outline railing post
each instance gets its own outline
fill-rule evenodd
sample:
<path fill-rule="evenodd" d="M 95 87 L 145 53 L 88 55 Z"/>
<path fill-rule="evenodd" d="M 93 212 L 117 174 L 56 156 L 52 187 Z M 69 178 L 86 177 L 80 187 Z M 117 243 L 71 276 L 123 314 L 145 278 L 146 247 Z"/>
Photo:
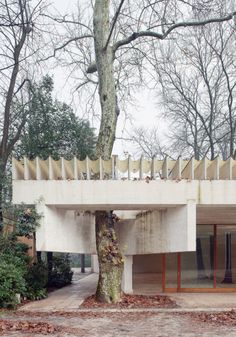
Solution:
<path fill-rule="evenodd" d="M 86 157 L 86 179 L 89 180 L 90 180 L 90 172 L 89 163 L 89 159 L 87 155 Z"/>
<path fill-rule="evenodd" d="M 130 154 L 128 157 L 128 180 L 130 180 Z"/>
<path fill-rule="evenodd" d="M 143 176 L 143 156 L 140 157 L 140 161 L 139 176 L 140 180 L 142 180 Z"/>
<path fill-rule="evenodd" d="M 100 180 L 103 180 L 103 161 L 101 157 L 99 157 L 99 176 Z"/>
<path fill-rule="evenodd" d="M 151 179 L 155 179 L 155 154 L 152 158 L 151 167 Z"/>
<path fill-rule="evenodd" d="M 78 171 L 77 158 L 78 157 L 74 156 L 73 161 L 74 175 L 74 179 L 77 180 L 78 180 Z"/>
<path fill-rule="evenodd" d="M 116 180 L 117 178 L 116 167 L 117 155 L 112 155 L 112 180 Z"/>

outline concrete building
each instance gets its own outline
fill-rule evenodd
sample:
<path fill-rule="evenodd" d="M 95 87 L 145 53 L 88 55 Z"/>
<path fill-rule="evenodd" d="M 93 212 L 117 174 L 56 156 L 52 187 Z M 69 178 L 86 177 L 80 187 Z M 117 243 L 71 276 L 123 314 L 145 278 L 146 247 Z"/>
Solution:
<path fill-rule="evenodd" d="M 25 158 L 21 161 L 13 160 L 13 203 L 35 204 L 42 216 L 41 225 L 36 234 L 36 249 L 40 251 L 66 252 L 92 254 L 93 268 L 97 271 L 96 254 L 94 210 L 114 210 L 120 219 L 116 225 L 119 241 L 125 257 L 123 280 L 123 290 L 131 294 L 141 282 L 146 290 L 169 291 L 236 291 L 236 161 L 230 158 L 226 161 L 222 161 L 218 158 L 212 161 L 205 159 L 198 161 L 194 159 L 184 161 L 180 158 L 176 161 L 167 158 L 163 161 L 141 159 L 134 162 L 130 158 L 120 160 L 114 156 L 108 161 L 98 160 L 92 161 L 88 158 L 82 162 L 75 158 L 70 161 L 61 158 L 58 162 L 49 157 L 45 162 L 37 158 L 32 161 Z"/>

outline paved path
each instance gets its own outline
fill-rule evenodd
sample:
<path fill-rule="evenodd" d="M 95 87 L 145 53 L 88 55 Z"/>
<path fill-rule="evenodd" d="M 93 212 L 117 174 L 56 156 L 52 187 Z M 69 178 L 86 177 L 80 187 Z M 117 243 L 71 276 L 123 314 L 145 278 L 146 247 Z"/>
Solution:
<path fill-rule="evenodd" d="M 51 292 L 46 299 L 41 300 L 32 302 L 21 307 L 19 310 L 40 311 L 44 311 L 48 312 L 65 310 L 66 311 L 72 311 L 77 310 L 85 298 L 95 293 L 98 278 L 97 274 L 93 273 L 88 275 L 83 278 L 73 282 L 71 285 L 67 286 L 55 291 Z"/>
<path fill-rule="evenodd" d="M 205 311 L 208 309 L 211 310 L 211 309 L 215 310 L 218 309 L 222 310 L 227 309 L 236 309 L 236 292 L 231 292 L 233 293 L 179 293 L 169 294 L 172 299 L 176 301 L 178 305 L 182 308 L 190 309 L 194 310 L 195 309 L 201 309 Z"/>

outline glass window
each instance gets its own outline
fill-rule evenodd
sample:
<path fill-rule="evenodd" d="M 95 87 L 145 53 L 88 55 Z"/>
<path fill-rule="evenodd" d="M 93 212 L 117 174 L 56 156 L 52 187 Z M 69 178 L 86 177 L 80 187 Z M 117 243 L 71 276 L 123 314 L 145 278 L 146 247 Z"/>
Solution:
<path fill-rule="evenodd" d="M 166 282 L 166 288 L 177 288 L 177 253 L 168 253 L 165 258 L 166 270 L 166 276 L 165 274 Z"/>
<path fill-rule="evenodd" d="M 216 280 L 218 288 L 225 288 L 236 287 L 236 226 L 228 225 L 217 225 L 217 261 Z"/>
<path fill-rule="evenodd" d="M 181 288 L 206 288 L 213 287 L 214 256 L 214 225 L 198 225 L 197 228 L 196 251 L 192 252 L 185 252 L 181 253 Z"/>

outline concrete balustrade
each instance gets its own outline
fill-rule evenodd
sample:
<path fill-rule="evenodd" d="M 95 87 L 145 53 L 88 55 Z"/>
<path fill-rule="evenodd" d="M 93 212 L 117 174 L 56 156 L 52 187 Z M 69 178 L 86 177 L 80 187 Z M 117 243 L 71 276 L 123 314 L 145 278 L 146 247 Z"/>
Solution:
<path fill-rule="evenodd" d="M 219 157 L 211 161 L 206 158 L 198 161 L 193 158 L 184 161 L 181 157 L 176 160 L 166 158 L 163 160 L 158 160 L 154 158 L 152 160 L 148 160 L 141 157 L 139 160 L 131 160 L 130 156 L 124 160 L 120 160 L 117 156 L 113 156 L 110 160 L 105 161 L 100 158 L 96 160 L 92 160 L 88 158 L 82 161 L 78 160 L 76 157 L 71 160 L 66 160 L 62 158 L 56 161 L 49 157 L 47 160 L 42 160 L 37 157 L 33 160 L 25 158 L 22 160 L 16 160 L 14 157 L 12 161 L 13 171 L 13 179 L 16 180 L 81 180 L 114 179 L 125 178 L 129 180 L 136 179 L 142 180 L 148 177 L 152 179 L 178 179 L 201 180 L 219 180 L 217 179 L 229 180 L 236 179 L 236 161 L 231 158 L 225 161 L 219 159 Z"/>

